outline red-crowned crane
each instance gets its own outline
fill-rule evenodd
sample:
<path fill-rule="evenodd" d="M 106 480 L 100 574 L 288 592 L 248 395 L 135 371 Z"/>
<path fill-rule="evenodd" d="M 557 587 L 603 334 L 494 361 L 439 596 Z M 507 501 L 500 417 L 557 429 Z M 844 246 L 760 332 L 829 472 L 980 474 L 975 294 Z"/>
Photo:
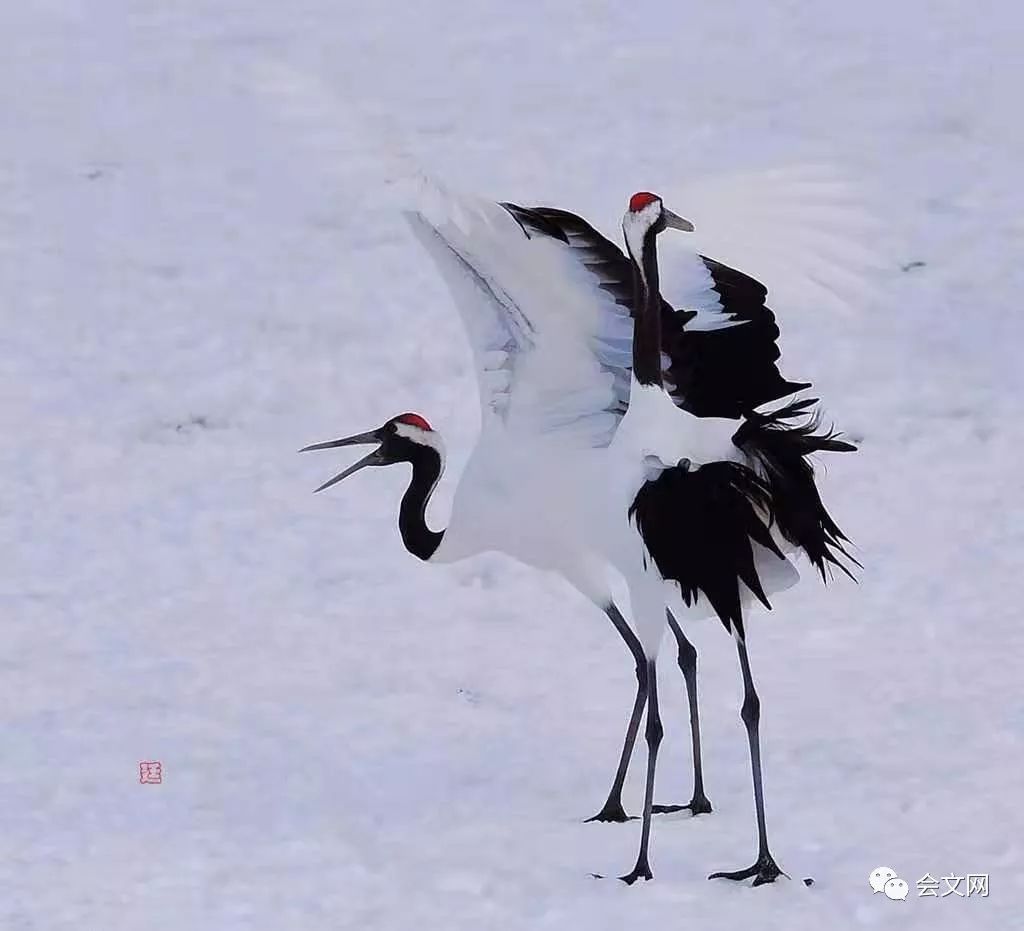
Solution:
<path fill-rule="evenodd" d="M 455 494 L 448 529 L 434 532 L 425 521 L 426 506 L 445 466 L 441 438 L 420 414 L 400 414 L 373 431 L 311 446 L 307 450 L 374 443 L 374 451 L 319 487 L 321 491 L 364 467 L 408 462 L 413 476 L 399 508 L 399 529 L 407 549 L 421 559 L 445 563 L 488 551 L 501 551 L 529 565 L 559 573 L 610 617 L 636 661 L 638 688 L 614 784 L 596 820 L 625 820 L 620 791 L 646 704 L 648 760 L 640 851 L 626 882 L 651 878 L 648 855 L 656 759 L 661 736 L 655 662 L 667 619 L 677 641 L 689 701 L 695 778 L 692 802 L 665 810 L 710 811 L 702 780 L 696 684 L 696 652 L 667 608 L 668 581 L 678 584 L 687 616 L 717 615 L 736 638 L 745 685 L 743 716 L 750 738 L 759 834 L 759 861 L 748 870 L 712 875 L 768 883 L 780 874 L 767 847 L 761 790 L 756 703 L 743 637 L 742 604 L 792 585 L 796 573 L 784 553 L 801 548 L 822 574 L 844 554 L 843 537 L 817 497 L 809 453 L 853 449 L 830 433 L 816 434 L 816 420 L 793 426 L 792 419 L 811 414 L 814 399 L 799 400 L 768 414 L 754 409 L 810 386 L 783 380 L 776 365 L 778 331 L 761 285 L 741 273 L 683 248 L 672 276 L 677 310 L 662 298 L 654 239 L 666 226 L 693 229 L 652 194 L 635 194 L 623 223 L 629 257 L 579 217 L 554 208 L 528 208 L 455 196 L 432 186 L 419 211 L 407 214 L 413 229 L 443 273 L 462 316 L 475 355 L 483 412 L 481 434 Z M 611 597 L 616 577 L 628 584 L 633 625 L 627 622 Z"/>
<path fill-rule="evenodd" d="M 856 563 L 843 546 L 846 539 L 821 502 L 808 456 L 819 451 L 854 451 L 832 431 L 819 432 L 812 399 L 797 400 L 767 413 L 754 409 L 779 397 L 776 388 L 766 392 L 749 382 L 741 388 L 739 410 L 701 406 L 701 366 L 722 366 L 708 350 L 714 341 L 733 358 L 717 372 L 721 376 L 745 355 L 751 363 L 776 359 L 775 337 L 748 324 L 712 333 L 688 366 L 684 350 L 674 354 L 663 330 L 666 319 L 657 251 L 658 236 L 667 228 L 683 226 L 655 194 L 640 192 L 631 197 L 622 228 L 634 274 L 633 376 L 629 407 L 610 447 L 614 459 L 621 450 L 648 474 L 630 486 L 634 496 L 628 508 L 642 540 L 644 573 L 628 577 L 635 624 L 648 657 L 647 714 L 648 770 L 643 832 L 637 863 L 625 881 L 651 877 L 647 851 L 657 751 L 661 738 L 655 659 L 661 635 L 662 581 L 676 582 L 687 606 L 705 598 L 736 642 L 744 688 L 741 716 L 748 734 L 758 833 L 758 853 L 754 864 L 746 869 L 713 873 L 710 878 L 749 879 L 758 885 L 774 881 L 781 873 L 768 846 L 764 809 L 759 736 L 760 703 L 751 674 L 743 621 L 743 606 L 755 598 L 770 609 L 766 571 L 773 557 L 786 564 L 786 553 L 802 549 L 826 580 L 831 566 L 850 574 L 841 558 Z M 738 287 L 752 287 L 761 300 L 767 295 L 761 286 L 735 273 Z M 806 422 L 794 426 L 792 419 L 810 413 Z M 671 364 L 666 368 L 663 353 L 668 347 Z M 783 396 L 799 386 L 786 385 Z"/>

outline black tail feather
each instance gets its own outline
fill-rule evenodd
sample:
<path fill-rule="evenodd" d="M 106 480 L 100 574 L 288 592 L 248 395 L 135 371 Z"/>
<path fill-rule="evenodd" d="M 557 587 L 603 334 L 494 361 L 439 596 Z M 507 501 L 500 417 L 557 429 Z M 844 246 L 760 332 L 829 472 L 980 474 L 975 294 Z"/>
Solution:
<path fill-rule="evenodd" d="M 826 583 L 835 567 L 851 578 L 855 578 L 843 560 L 859 568 L 860 564 L 844 547 L 850 542 L 826 510 L 816 487 L 810 455 L 819 452 L 848 452 L 856 449 L 832 429 L 821 431 L 820 416 L 813 409 L 818 399 L 800 399 L 767 414 L 750 413 L 732 439 L 751 459 L 750 465 L 718 460 L 692 470 L 687 462 L 666 470 L 642 486 L 629 511 L 661 576 L 678 583 L 684 601 L 689 607 L 703 594 L 724 625 L 743 634 L 741 588 L 742 583 L 766 608 L 772 608 L 757 571 L 755 557 L 758 546 L 785 560 L 772 532 L 773 526 L 786 541 L 803 550 Z M 793 424 L 796 418 L 806 418 L 803 423 Z"/>
<path fill-rule="evenodd" d="M 840 438 L 841 434 L 831 428 L 822 430 L 820 413 L 812 408 L 819 402 L 817 398 L 803 398 L 765 414 L 749 413 L 734 437 L 734 442 L 759 465 L 762 476 L 770 491 L 772 517 L 786 540 L 804 551 L 825 582 L 835 567 L 852 579 L 853 575 L 843 559 L 859 568 L 860 564 L 843 545 L 850 542 L 824 507 L 814 479 L 814 467 L 808 456 L 820 452 L 854 452 L 856 447 Z M 803 423 L 795 424 L 794 419 L 806 417 Z"/>
<path fill-rule="evenodd" d="M 629 511 L 662 578 L 677 581 L 685 604 L 693 605 L 702 593 L 728 630 L 733 627 L 743 633 L 740 581 L 767 607 L 771 607 L 755 566 L 755 543 L 781 559 L 785 558 L 772 536 L 765 515 L 771 512 L 769 485 L 744 465 L 724 461 L 710 463 L 692 471 L 686 464 L 667 469 L 640 489 Z"/>

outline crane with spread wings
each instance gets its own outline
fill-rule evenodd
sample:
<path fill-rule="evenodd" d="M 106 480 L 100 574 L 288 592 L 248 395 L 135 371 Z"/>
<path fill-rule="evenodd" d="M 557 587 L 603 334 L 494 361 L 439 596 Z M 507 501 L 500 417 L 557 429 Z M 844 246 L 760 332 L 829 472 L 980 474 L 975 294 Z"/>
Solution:
<path fill-rule="evenodd" d="M 759 840 L 758 859 L 751 868 L 712 875 L 770 883 L 781 874 L 768 848 L 761 786 L 759 708 L 745 645 L 744 607 L 794 584 L 794 555 L 802 552 L 824 579 L 853 560 L 815 485 L 811 454 L 853 450 L 832 431 L 821 429 L 813 397 L 784 401 L 811 385 L 787 380 L 779 373 L 778 327 L 761 283 L 694 250 L 681 235 L 659 236 L 665 229 L 692 230 L 692 226 L 647 191 L 633 195 L 623 220 L 626 253 L 581 218 L 564 210 L 497 203 L 451 193 L 431 183 L 407 217 L 413 232 L 441 271 L 461 316 L 475 359 L 482 411 L 481 434 L 455 492 L 448 528 L 434 531 L 426 522 L 427 504 L 445 468 L 442 437 L 420 413 L 403 413 L 368 432 L 306 447 L 310 450 L 373 444 L 374 450 L 321 486 L 320 491 L 366 467 L 408 462 L 413 472 L 399 509 L 398 528 L 407 549 L 425 562 L 451 562 L 489 551 L 503 552 L 530 566 L 559 573 L 610 618 L 636 663 L 638 685 L 619 765 L 606 803 L 592 820 L 625 821 L 620 792 L 645 709 L 648 764 L 641 843 L 635 868 L 621 879 L 651 878 L 648 855 L 651 815 L 660 810 L 711 811 L 703 786 L 695 652 L 680 623 L 697 616 L 717 616 L 736 640 L 745 690 L 742 714 L 750 744 Z M 667 625 L 675 637 L 689 701 L 694 771 L 694 794 L 687 805 L 655 806 L 653 800 L 655 766 L 661 735 L 655 661 Z M 631 622 L 615 602 L 616 579 L 628 586 Z"/>

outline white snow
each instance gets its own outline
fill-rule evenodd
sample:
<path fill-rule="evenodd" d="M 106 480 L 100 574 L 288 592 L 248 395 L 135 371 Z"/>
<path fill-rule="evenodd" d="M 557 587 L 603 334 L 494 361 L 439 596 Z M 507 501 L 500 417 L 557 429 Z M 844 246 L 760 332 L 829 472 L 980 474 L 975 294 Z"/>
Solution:
<path fill-rule="evenodd" d="M 0 5 L 0 425 L 0 606 L 0 927 L 5 931 L 216 929 L 786 929 L 1010 929 L 1018 924 L 1024 872 L 1021 521 L 1022 164 L 1020 6 L 1007 0 L 610 4 L 197 0 L 41 0 Z M 444 436 L 452 457 L 430 519 L 439 526 L 480 420 L 470 355 L 449 295 L 392 204 L 391 184 L 414 162 L 480 195 L 573 208 L 614 236 L 630 192 L 670 190 L 699 173 L 838 158 L 875 180 L 904 243 L 873 283 L 884 299 L 872 313 L 783 324 L 786 375 L 812 379 L 838 425 L 862 442 L 862 453 L 830 461 L 824 492 L 865 565 L 860 584 L 805 582 L 749 621 L 751 658 L 761 692 L 768 822 L 774 852 L 793 880 L 759 890 L 706 881 L 708 871 L 746 866 L 754 855 L 753 810 L 734 647 L 715 621 L 697 625 L 710 817 L 655 821 L 652 882 L 631 887 L 590 877 L 631 867 L 639 826 L 581 824 L 604 801 L 634 688 L 632 665 L 608 623 L 564 584 L 496 557 L 451 567 L 426 567 L 404 552 L 394 523 L 404 470 L 370 469 L 320 497 L 309 491 L 350 460 L 295 454 L 306 443 L 373 428 L 400 411 L 420 411 Z M 659 800 L 685 801 L 691 791 L 685 697 L 665 650 Z M 918 898 L 915 882 L 925 874 L 990 873 L 989 898 Z M 886 864 L 912 885 L 905 903 L 870 894 L 868 874 Z M 163 785 L 139 785 L 141 760 L 163 762 Z M 626 804 L 638 810 L 643 765 L 634 765 Z"/>

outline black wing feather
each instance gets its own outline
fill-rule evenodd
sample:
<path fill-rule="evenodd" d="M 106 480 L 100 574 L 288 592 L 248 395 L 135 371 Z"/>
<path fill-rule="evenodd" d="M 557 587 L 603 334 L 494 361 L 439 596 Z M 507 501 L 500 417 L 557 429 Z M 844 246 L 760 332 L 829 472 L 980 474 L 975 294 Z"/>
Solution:
<path fill-rule="evenodd" d="M 805 397 L 768 414 L 750 414 L 733 438 L 734 442 L 759 465 L 771 495 L 773 517 L 782 536 L 790 543 L 801 548 L 818 571 L 823 581 L 827 581 L 831 570 L 837 568 L 852 579 L 853 575 L 843 559 L 860 568 L 860 564 L 843 545 L 850 542 L 824 506 L 816 485 L 811 455 L 820 452 L 854 452 L 856 447 L 840 438 L 834 429 L 821 430 L 820 415 L 813 409 L 818 399 Z M 793 424 L 793 418 L 807 416 L 806 422 Z"/>
<path fill-rule="evenodd" d="M 662 348 L 668 360 L 665 372 L 669 391 L 678 406 L 696 416 L 739 418 L 756 407 L 795 393 L 810 385 L 784 380 L 777 367 L 779 330 L 773 313 L 766 305 L 767 289 L 755 279 L 710 258 L 700 256 L 719 294 L 724 314 L 743 324 L 711 331 L 686 330 L 686 325 L 697 313 L 686 308 L 675 308 L 662 298 Z M 545 235 L 565 243 L 575 251 L 582 265 L 594 275 L 599 286 L 635 317 L 633 266 L 621 249 L 577 215 L 556 208 L 542 207 L 525 208 L 511 203 L 501 203 L 528 236 Z"/>
<path fill-rule="evenodd" d="M 662 339 L 671 362 L 666 374 L 671 382 L 671 393 L 678 406 L 697 416 L 739 418 L 756 407 L 788 396 L 811 385 L 804 383 L 790 382 L 781 376 L 777 364 L 780 354 L 777 343 L 779 331 L 774 314 L 766 304 L 767 289 L 753 278 L 709 258 L 700 256 L 712 278 L 725 314 L 745 323 L 717 330 L 668 332 Z"/>

